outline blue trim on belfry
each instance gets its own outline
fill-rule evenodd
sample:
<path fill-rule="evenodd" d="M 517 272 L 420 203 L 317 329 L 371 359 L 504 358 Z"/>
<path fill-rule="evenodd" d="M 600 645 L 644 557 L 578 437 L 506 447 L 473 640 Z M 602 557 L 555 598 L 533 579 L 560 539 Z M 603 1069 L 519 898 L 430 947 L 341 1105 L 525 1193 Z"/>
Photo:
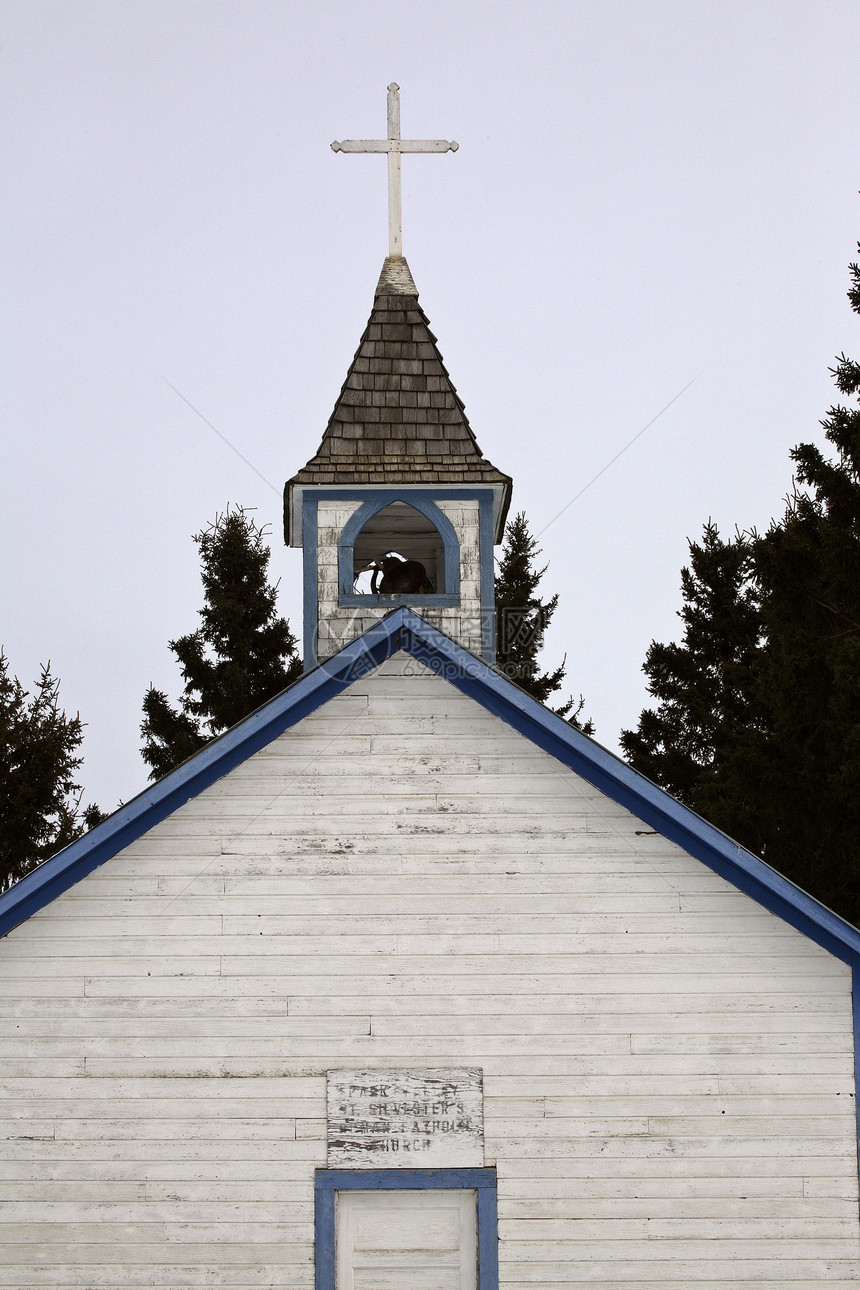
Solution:
<path fill-rule="evenodd" d="M 377 603 L 377 597 L 372 595 L 359 595 L 354 592 L 354 543 L 369 520 L 394 502 L 404 502 L 426 518 L 436 530 L 443 544 L 444 554 L 444 592 L 412 598 L 416 604 L 438 605 L 443 604 L 455 605 L 459 603 L 460 589 L 460 546 L 456 532 L 448 519 L 435 503 L 434 498 L 416 490 L 391 490 L 373 491 L 353 514 L 345 525 L 340 538 L 338 548 L 339 605 L 361 605 Z M 409 603 L 403 597 L 387 598 L 393 603 Z"/>
<path fill-rule="evenodd" d="M 303 497 L 302 522 L 303 569 L 303 662 L 305 673 L 316 667 L 319 605 L 318 600 L 318 528 L 317 497 L 306 492 Z"/>
<path fill-rule="evenodd" d="M 479 505 L 479 542 L 481 586 L 482 644 L 482 657 L 493 665 L 496 660 L 497 633 L 496 629 L 495 584 L 493 506 L 492 494 L 489 499 L 481 498 Z"/>
<path fill-rule="evenodd" d="M 475 1191 L 477 1200 L 478 1290 L 498 1290 L 497 1174 L 495 1168 L 464 1168 L 449 1169 L 376 1169 L 362 1170 L 340 1169 L 316 1169 L 315 1177 L 315 1290 L 335 1290 L 335 1195 L 336 1191 L 454 1190 Z"/>
<path fill-rule="evenodd" d="M 305 493 L 311 493 L 320 500 L 357 500 L 364 501 L 370 498 L 387 497 L 388 501 L 407 500 L 412 504 L 412 498 L 434 501 L 443 500 L 480 500 L 486 498 L 492 503 L 494 494 L 492 489 L 479 487 L 464 486 L 459 488 L 426 486 L 419 488 L 398 488 L 396 486 L 376 487 L 369 485 L 363 487 L 347 488 L 333 488 L 305 486 Z"/>
<path fill-rule="evenodd" d="M 367 594 L 341 595 L 338 601 L 339 607 L 362 607 L 392 609 L 402 606 L 414 608 L 455 607 L 460 605 L 460 595 L 434 594 L 399 594 L 395 595 Z"/>
<path fill-rule="evenodd" d="M 81 838 L 36 869 L 0 897 L 0 936 L 17 925 L 205 788 L 401 648 L 420 661 L 562 763 L 776 915 L 846 963 L 860 966 L 860 932 L 742 847 L 522 691 L 476 656 L 472 655 L 407 608 L 398 608 L 299 681 Z"/>
<path fill-rule="evenodd" d="M 371 514 L 394 501 L 403 501 L 424 512 L 439 529 L 445 551 L 446 593 L 434 596 L 384 598 L 378 601 L 369 596 L 350 596 L 342 593 L 347 573 L 343 556 L 343 535 L 340 542 L 338 556 L 339 604 L 345 607 L 389 606 L 452 607 L 459 603 L 459 545 L 453 527 L 435 503 L 441 500 L 478 500 L 481 529 L 481 584 L 484 655 L 491 662 L 495 660 L 493 525 L 494 492 L 491 488 L 451 487 L 406 489 L 393 487 L 317 488 L 307 486 L 302 494 L 303 600 L 303 655 L 305 672 L 312 670 L 318 663 L 317 645 L 319 626 L 318 567 L 318 502 L 323 501 L 360 501 L 375 508 L 361 522 L 361 528 Z M 445 540 L 445 524 L 453 531 L 457 555 L 453 569 L 449 569 L 449 547 Z M 423 509 L 422 503 L 431 503 L 433 515 Z M 490 526 L 488 540 L 483 532 L 488 521 Z M 356 512 L 346 526 L 345 531 L 361 512 Z"/>

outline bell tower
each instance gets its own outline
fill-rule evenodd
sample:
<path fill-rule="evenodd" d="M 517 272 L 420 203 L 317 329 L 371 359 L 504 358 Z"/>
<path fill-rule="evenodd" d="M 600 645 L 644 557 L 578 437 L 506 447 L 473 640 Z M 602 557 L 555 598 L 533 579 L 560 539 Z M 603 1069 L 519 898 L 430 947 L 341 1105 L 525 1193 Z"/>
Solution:
<path fill-rule="evenodd" d="M 304 659 L 308 668 L 327 658 L 397 606 L 406 604 L 465 648 L 491 662 L 495 657 L 494 544 L 501 541 L 511 493 L 511 480 L 483 457 L 436 345 L 401 246 L 400 154 L 456 151 L 458 144 L 444 140 L 401 140 L 398 85 L 388 86 L 388 137 L 384 140 L 345 140 L 331 145 L 342 153 L 383 152 L 388 156 L 389 198 L 389 250 L 376 289 L 372 313 L 316 454 L 285 486 L 285 539 L 304 551 Z"/>
<path fill-rule="evenodd" d="M 495 646 L 493 545 L 501 541 L 512 481 L 483 457 L 437 348 L 406 261 L 389 257 L 384 263 L 367 326 L 316 455 L 285 485 L 285 537 L 289 545 L 304 548 L 304 654 L 308 668 L 328 657 L 398 605 L 408 605 L 471 652 L 493 662 Z"/>

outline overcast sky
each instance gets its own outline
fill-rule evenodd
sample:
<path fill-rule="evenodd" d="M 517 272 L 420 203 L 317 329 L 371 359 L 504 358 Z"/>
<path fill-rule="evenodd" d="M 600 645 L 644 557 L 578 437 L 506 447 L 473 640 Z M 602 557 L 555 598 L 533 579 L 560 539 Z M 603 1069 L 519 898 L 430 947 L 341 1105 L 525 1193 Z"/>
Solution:
<path fill-rule="evenodd" d="M 485 455 L 514 479 L 514 510 L 525 510 L 550 565 L 543 588 L 561 596 L 545 662 L 566 656 L 571 689 L 583 694 L 599 740 L 611 748 L 647 700 L 641 667 L 649 641 L 675 637 L 686 542 L 712 516 L 724 532 L 769 522 L 791 485 L 790 447 L 823 437 L 818 424 L 835 394 L 827 369 L 841 350 L 860 357 L 860 327 L 844 296 L 860 230 L 859 10 L 855 0 L 471 2 L 233 0 L 2 0 L 3 329 L 2 580 L 0 636 L 13 672 L 30 685 L 50 658 L 66 709 L 87 721 L 83 784 L 105 810 L 146 786 L 139 731 L 141 700 L 150 681 L 177 696 L 180 674 L 166 642 L 194 628 L 202 599 L 194 534 L 231 502 L 246 505 L 269 527 L 281 608 L 300 635 L 301 553 L 282 546 L 281 486 L 315 450 L 369 314 L 388 238 L 384 157 L 334 155 L 332 139 L 384 136 L 387 83 L 401 84 L 403 136 L 456 138 L 457 154 L 404 158 L 404 249 L 441 351 Z M 555 517 L 671 399 L 671 407 L 559 517 Z M 247 466 L 200 418 L 205 417 L 254 467 Z"/>

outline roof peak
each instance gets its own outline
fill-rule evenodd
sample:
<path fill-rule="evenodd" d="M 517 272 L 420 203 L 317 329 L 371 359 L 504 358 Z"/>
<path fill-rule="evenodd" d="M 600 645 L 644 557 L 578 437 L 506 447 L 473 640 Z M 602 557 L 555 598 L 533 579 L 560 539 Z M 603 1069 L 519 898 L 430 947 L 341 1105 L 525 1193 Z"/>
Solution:
<path fill-rule="evenodd" d="M 375 297 L 382 295 L 403 295 L 417 298 L 418 294 L 412 275 L 405 257 L 401 256 L 387 256 L 384 262 L 375 292 Z"/>
<path fill-rule="evenodd" d="M 846 963 L 860 963 L 860 932 L 801 889 L 596 743 L 408 608 L 398 608 L 230 730 L 220 736 L 93 829 L 29 873 L 0 896 L 0 938 L 264 746 L 401 649 L 487 709 L 555 759 L 689 853 L 754 900 Z"/>

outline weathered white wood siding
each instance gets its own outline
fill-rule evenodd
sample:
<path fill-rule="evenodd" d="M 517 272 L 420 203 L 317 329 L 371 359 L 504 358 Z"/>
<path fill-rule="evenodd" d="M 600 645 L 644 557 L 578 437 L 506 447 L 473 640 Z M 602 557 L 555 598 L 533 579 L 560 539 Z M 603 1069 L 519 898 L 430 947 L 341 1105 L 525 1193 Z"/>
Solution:
<path fill-rule="evenodd" d="M 320 501 L 318 507 L 317 551 L 318 615 L 317 656 L 325 659 L 356 638 L 390 612 L 390 606 L 345 607 L 339 605 L 338 549 L 343 530 L 351 517 L 361 504 L 357 501 Z M 436 502 L 456 532 L 460 547 L 460 605 L 451 607 L 425 606 L 416 610 L 429 622 L 465 648 L 480 656 L 483 652 L 480 565 L 479 502 L 465 498 Z"/>
<path fill-rule="evenodd" d="M 850 984 L 848 969 L 595 791 L 445 682 L 394 659 L 214 785 L 0 942 L 0 1218 L 5 1224 L 0 1283 L 4 1287 L 312 1287 L 312 1170 L 325 1162 L 325 1070 L 335 1067 L 478 1065 L 484 1069 L 486 1162 L 499 1167 L 501 1285 L 507 1290 L 543 1286 L 768 1288 L 856 1286 L 858 1217 Z"/>

